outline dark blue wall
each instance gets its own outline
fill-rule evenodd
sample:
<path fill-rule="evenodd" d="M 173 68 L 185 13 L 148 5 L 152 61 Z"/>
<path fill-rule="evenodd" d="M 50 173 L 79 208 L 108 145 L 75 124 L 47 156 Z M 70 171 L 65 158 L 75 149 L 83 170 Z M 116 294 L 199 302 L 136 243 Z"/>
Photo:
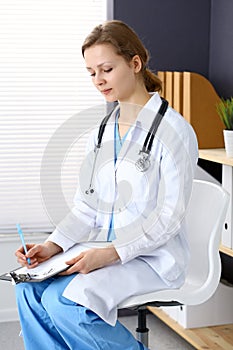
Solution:
<path fill-rule="evenodd" d="M 215 87 L 216 85 L 216 89 L 219 94 L 224 97 L 228 97 L 233 96 L 233 0 L 212 0 L 211 17 L 211 27 L 210 50 L 209 78 Z"/>
<path fill-rule="evenodd" d="M 203 75 L 211 81 L 220 96 L 228 97 L 233 95 L 233 0 L 141 0 L 114 0 L 114 18 L 122 20 L 134 28 L 151 54 L 150 67 L 155 70 L 166 70 L 191 71 L 199 73 Z"/>

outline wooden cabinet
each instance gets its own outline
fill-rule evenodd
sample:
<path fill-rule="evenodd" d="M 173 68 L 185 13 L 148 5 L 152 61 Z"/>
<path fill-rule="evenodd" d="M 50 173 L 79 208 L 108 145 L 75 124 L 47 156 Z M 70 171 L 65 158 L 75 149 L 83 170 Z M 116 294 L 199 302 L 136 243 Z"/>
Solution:
<path fill-rule="evenodd" d="M 182 72 L 158 71 L 158 75 L 162 82 L 162 90 L 161 95 L 167 99 L 170 105 L 182 115 L 191 124 L 195 131 L 197 136 L 199 148 L 211 148 L 222 147 L 224 146 L 223 137 L 223 130 L 224 126 L 219 117 L 216 110 L 216 104 L 220 101 L 220 97 L 219 97 L 210 81 L 200 74 L 192 72 Z"/>

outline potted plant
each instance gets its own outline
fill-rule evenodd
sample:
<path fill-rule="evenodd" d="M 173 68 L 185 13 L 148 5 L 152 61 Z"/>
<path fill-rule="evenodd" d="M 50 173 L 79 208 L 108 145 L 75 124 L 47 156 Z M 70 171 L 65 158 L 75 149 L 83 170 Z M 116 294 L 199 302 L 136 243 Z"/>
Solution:
<path fill-rule="evenodd" d="M 226 155 L 229 157 L 233 157 L 233 97 L 224 100 L 223 97 L 220 102 L 217 104 L 216 108 L 217 112 L 225 126 L 225 129 L 223 130 Z"/>

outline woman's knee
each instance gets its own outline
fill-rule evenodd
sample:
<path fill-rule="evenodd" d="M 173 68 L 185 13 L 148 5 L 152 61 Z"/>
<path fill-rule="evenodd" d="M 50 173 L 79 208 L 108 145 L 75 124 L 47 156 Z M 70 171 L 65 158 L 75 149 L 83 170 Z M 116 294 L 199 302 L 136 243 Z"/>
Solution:
<path fill-rule="evenodd" d="M 26 282 L 24 283 L 20 283 L 15 286 L 15 290 L 16 298 L 19 303 L 24 300 L 29 302 L 30 303 L 37 302 L 41 303 L 41 298 L 44 292 L 48 286 L 51 282 L 50 280 L 45 280 L 47 281 L 40 282 L 36 282 L 30 283 Z"/>
<path fill-rule="evenodd" d="M 45 290 L 41 298 L 41 302 L 43 306 L 50 315 L 58 315 L 65 311 L 64 310 L 65 306 L 70 304 L 75 305 L 75 303 L 63 297 L 62 295 L 66 285 L 69 281 L 65 282 L 65 278 L 59 278 L 55 280 L 45 289 Z"/>
<path fill-rule="evenodd" d="M 33 289 L 34 286 L 30 283 L 20 283 L 15 286 L 15 290 L 16 298 L 17 300 L 21 300 L 26 299 L 24 298 L 30 299 L 30 296 L 34 294 Z"/>

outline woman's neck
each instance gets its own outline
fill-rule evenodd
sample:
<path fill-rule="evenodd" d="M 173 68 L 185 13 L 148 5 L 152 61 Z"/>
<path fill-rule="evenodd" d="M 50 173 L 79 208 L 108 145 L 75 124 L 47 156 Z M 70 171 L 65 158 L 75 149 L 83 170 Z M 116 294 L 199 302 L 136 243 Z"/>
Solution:
<path fill-rule="evenodd" d="M 137 102 L 123 102 L 119 101 L 120 111 L 120 113 L 118 121 L 119 133 L 121 137 L 125 135 L 128 130 L 135 122 L 139 113 L 143 107 L 148 101 L 150 99 L 150 95 L 148 93 L 144 95 L 137 99 L 134 100 Z"/>
<path fill-rule="evenodd" d="M 136 119 L 138 114 L 151 97 L 147 91 L 146 91 L 142 94 L 137 95 L 129 101 L 119 101 L 120 111 L 120 121 L 123 123 L 127 123 L 131 125 L 135 122 Z"/>

